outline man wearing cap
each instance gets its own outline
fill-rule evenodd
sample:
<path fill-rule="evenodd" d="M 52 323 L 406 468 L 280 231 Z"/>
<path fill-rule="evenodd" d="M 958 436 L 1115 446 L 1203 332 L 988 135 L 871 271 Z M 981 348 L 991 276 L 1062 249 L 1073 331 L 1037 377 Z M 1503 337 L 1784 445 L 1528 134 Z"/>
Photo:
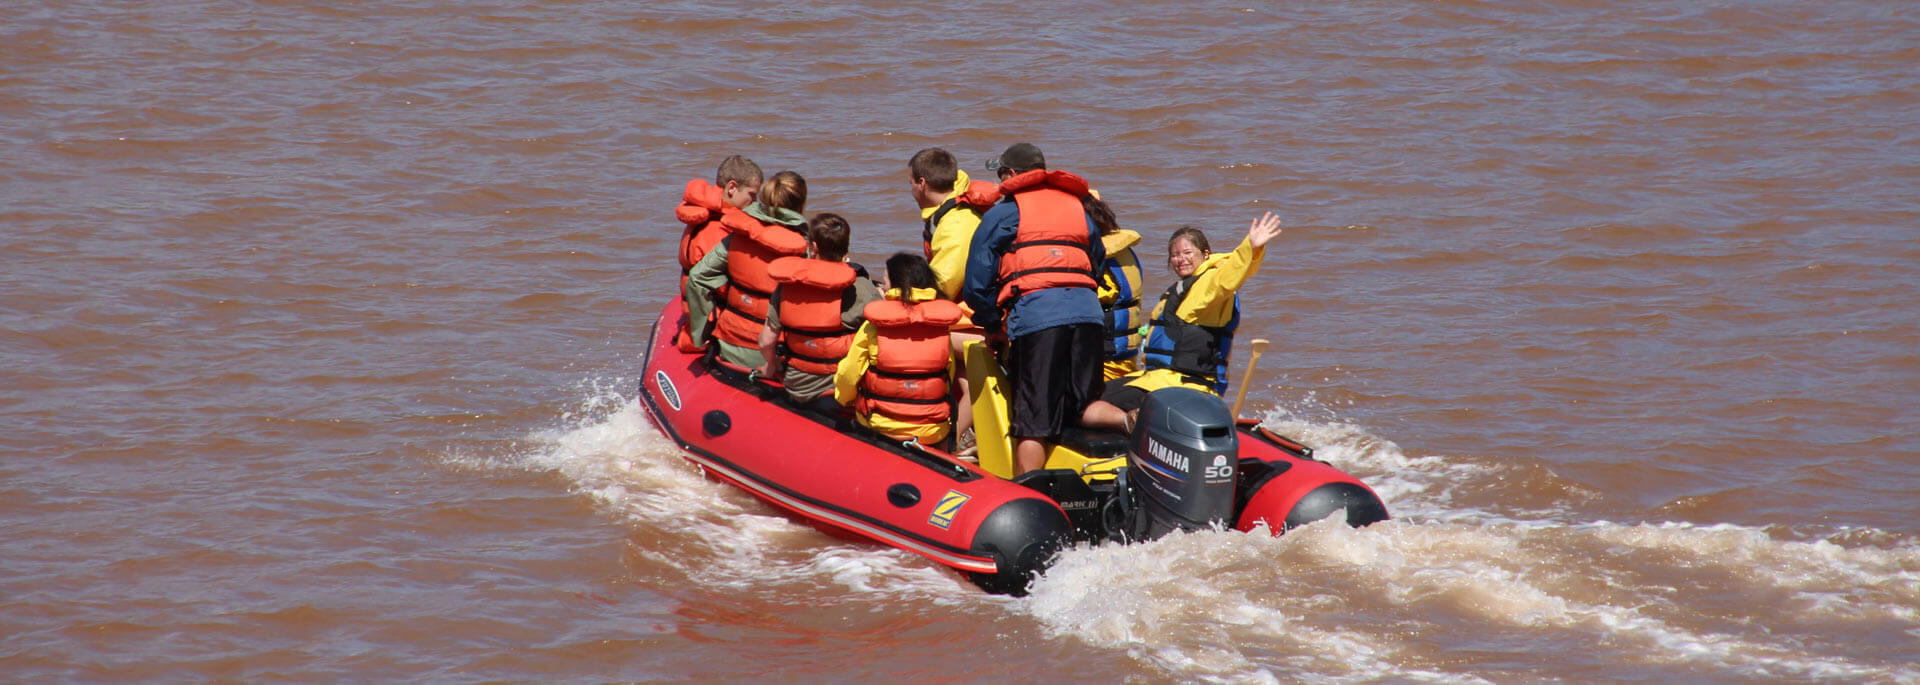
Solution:
<path fill-rule="evenodd" d="M 1015 439 L 1015 475 L 1044 467 L 1047 442 L 1057 441 L 1068 422 L 1077 420 L 1085 406 L 1100 397 L 1104 316 L 1096 293 L 1097 269 L 1106 257 L 1098 232 L 1081 203 L 1090 194 L 1086 181 L 1071 173 L 1048 169 L 1040 148 L 1020 142 L 988 162 L 987 168 L 1000 176 L 1003 198 L 983 215 L 968 253 L 963 295 L 977 325 L 1009 341 L 1002 362 L 1008 367 L 1011 395 L 1009 434 Z"/>

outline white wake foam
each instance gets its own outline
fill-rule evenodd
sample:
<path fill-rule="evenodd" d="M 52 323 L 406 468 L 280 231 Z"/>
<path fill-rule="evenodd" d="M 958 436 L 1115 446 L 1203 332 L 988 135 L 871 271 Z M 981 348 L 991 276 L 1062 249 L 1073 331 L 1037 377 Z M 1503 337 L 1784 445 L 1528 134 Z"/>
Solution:
<path fill-rule="evenodd" d="M 649 559 L 716 588 L 744 589 L 793 584 L 829 583 L 857 592 L 889 593 L 948 602 L 974 592 L 959 576 L 908 553 L 882 546 L 846 543 L 792 519 L 743 490 L 704 476 L 699 467 L 681 457 L 681 451 L 649 422 L 639 401 L 615 389 L 632 386 L 623 380 L 597 387 L 554 428 L 536 431 L 526 439 L 533 446 L 518 459 L 524 467 L 558 472 L 573 482 L 575 490 L 596 499 L 608 510 L 631 521 L 638 536 L 660 540 L 661 548 L 638 550 Z"/>
<path fill-rule="evenodd" d="M 1762 530 L 1726 525 L 1521 520 L 1513 513 L 1462 508 L 1448 493 L 1457 488 L 1497 487 L 1504 467 L 1436 456 L 1412 456 L 1358 425 L 1336 420 L 1306 420 L 1281 409 L 1264 417 L 1269 427 L 1316 447 L 1317 456 L 1359 476 L 1384 497 L 1396 519 L 1357 531 L 1331 520 L 1302 527 L 1277 538 L 1218 531 L 1176 534 L 1143 544 L 1068 549 L 1022 601 L 982 595 L 951 571 L 906 552 L 827 537 L 729 485 L 707 479 L 646 421 L 636 400 L 602 388 L 554 428 L 531 434 L 520 467 L 559 472 L 660 547 L 640 551 L 652 561 L 719 588 L 831 586 L 889 601 L 978 607 L 991 604 L 1032 617 L 1055 636 L 1122 652 L 1172 679 L 1226 682 L 1339 681 L 1489 682 L 1524 678 L 1524 664 L 1574 658 L 1597 664 L 1596 671 L 1652 679 L 1716 672 L 1724 679 L 1812 679 L 1920 681 L 1920 669 L 1871 648 L 1852 649 L 1849 636 L 1904 631 L 1906 640 L 1920 639 L 1920 549 L 1775 539 Z M 1474 671 L 1486 662 L 1517 664 L 1509 673 Z"/>
<path fill-rule="evenodd" d="M 1453 670 L 1457 652 L 1511 652 L 1503 661 L 1556 663 L 1558 650 L 1609 666 L 1599 671 L 1674 676 L 1718 672 L 1728 679 L 1920 680 L 1920 670 L 1893 655 L 1855 648 L 1834 630 L 1874 634 L 1892 628 L 1920 638 L 1920 550 L 1777 540 L 1759 529 L 1731 525 L 1583 523 L 1520 519 L 1513 513 L 1457 506 L 1449 490 L 1500 487 L 1502 467 L 1434 456 L 1413 456 L 1356 425 L 1335 420 L 1308 421 L 1278 409 L 1263 418 L 1268 427 L 1316 447 L 1316 456 L 1360 477 L 1382 495 L 1396 519 L 1356 531 L 1329 519 L 1271 538 L 1224 532 L 1178 534 L 1144 544 L 1071 549 L 1036 586 L 1023 607 L 1056 634 L 1125 652 L 1183 679 L 1230 682 L 1293 680 L 1484 682 L 1485 674 Z"/>

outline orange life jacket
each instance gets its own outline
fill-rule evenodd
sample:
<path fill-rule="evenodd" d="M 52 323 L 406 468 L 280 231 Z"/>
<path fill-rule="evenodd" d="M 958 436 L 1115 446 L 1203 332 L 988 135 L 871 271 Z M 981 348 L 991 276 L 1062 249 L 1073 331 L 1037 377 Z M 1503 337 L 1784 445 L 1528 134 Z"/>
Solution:
<path fill-rule="evenodd" d="M 948 213 L 958 208 L 965 207 L 977 213 L 983 213 L 1001 199 L 1001 191 L 997 184 L 985 181 L 971 180 L 965 192 L 945 200 L 923 221 L 923 252 L 928 259 L 932 259 L 931 249 L 933 232 Z"/>
<path fill-rule="evenodd" d="M 682 273 L 682 286 L 691 268 L 703 256 L 712 250 L 727 233 L 721 222 L 722 213 L 731 208 L 724 200 L 724 189 L 701 179 L 693 179 L 688 182 L 684 192 L 682 204 L 676 207 L 675 215 L 685 226 L 680 242 L 678 256 Z"/>
<path fill-rule="evenodd" d="M 879 413 L 898 421 L 914 423 L 939 423 L 950 418 L 948 372 L 950 349 L 948 327 L 959 319 L 961 312 L 954 302 L 938 299 L 909 303 L 890 299 L 870 302 L 862 312 L 875 329 L 876 350 L 874 359 L 861 379 L 854 408 L 865 415 Z"/>
<path fill-rule="evenodd" d="M 681 269 L 680 287 L 684 290 L 691 268 L 727 235 L 727 230 L 720 219 L 725 213 L 740 211 L 725 202 L 723 189 L 701 179 L 692 179 L 686 184 L 682 202 L 675 210 L 675 217 L 685 225 L 677 253 Z M 683 325 L 676 331 L 675 342 L 682 351 L 697 352 L 700 348 L 693 344 L 687 327 Z"/>
<path fill-rule="evenodd" d="M 714 331 L 719 340 L 741 347 L 757 348 L 759 336 L 765 325 L 769 297 L 776 284 L 767 268 L 772 261 L 783 256 L 799 256 L 805 254 L 806 242 L 798 228 L 781 224 L 766 224 L 743 212 L 723 213 L 722 222 L 732 237 L 726 251 L 728 282 L 718 290 L 719 301 Z"/>
<path fill-rule="evenodd" d="M 769 264 L 770 276 L 780 284 L 780 342 L 787 364 L 796 370 L 814 374 L 834 374 L 840 360 L 846 356 L 854 331 L 847 328 L 842 321 L 842 308 L 856 277 L 855 269 L 843 262 L 795 257 L 782 257 Z"/>
<path fill-rule="evenodd" d="M 1001 192 L 1012 196 L 1019 206 L 1019 222 L 1014 240 L 1005 254 L 999 259 L 997 301 L 1003 308 L 1022 294 L 1043 289 L 1061 287 L 1082 287 L 1092 290 L 1097 288 L 1097 277 L 1089 249 L 1090 236 L 1082 200 L 1090 191 L 1085 180 L 1069 172 L 1053 170 L 1033 170 L 1013 176 L 1000 185 Z"/>

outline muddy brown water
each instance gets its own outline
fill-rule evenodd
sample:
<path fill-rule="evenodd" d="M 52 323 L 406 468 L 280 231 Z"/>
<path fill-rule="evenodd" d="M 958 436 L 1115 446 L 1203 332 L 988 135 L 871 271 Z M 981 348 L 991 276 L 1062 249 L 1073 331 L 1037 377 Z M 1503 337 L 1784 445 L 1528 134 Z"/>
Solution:
<path fill-rule="evenodd" d="M 961 7 L 575 2 L 29 2 L 0 7 L 0 656 L 0 679 L 19 682 L 752 681 L 1920 682 L 1920 152 L 1920 17 L 1907 2 L 1281 4 L 994 2 Z M 1277 211 L 1288 225 L 1246 291 L 1243 336 L 1273 339 L 1250 393 L 1249 410 L 1377 487 L 1398 518 L 1363 530 L 1316 525 L 1273 539 L 1218 532 L 1068 552 L 1023 600 L 989 596 L 918 556 L 829 537 L 695 471 L 642 418 L 634 401 L 642 334 L 675 284 L 673 207 L 681 187 L 733 152 L 807 175 L 813 210 L 847 215 L 860 261 L 915 247 L 919 228 L 903 165 L 917 148 L 946 146 L 970 166 L 1023 139 L 1092 181 L 1145 242 L 1151 288 L 1165 286 L 1164 236 L 1189 222 L 1230 246 L 1259 212 Z"/>

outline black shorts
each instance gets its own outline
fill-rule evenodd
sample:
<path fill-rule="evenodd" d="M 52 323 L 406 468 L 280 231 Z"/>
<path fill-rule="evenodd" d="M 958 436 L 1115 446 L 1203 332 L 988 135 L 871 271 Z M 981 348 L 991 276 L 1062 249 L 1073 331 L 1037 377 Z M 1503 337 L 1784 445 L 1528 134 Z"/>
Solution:
<path fill-rule="evenodd" d="M 1087 405 L 1101 396 L 1102 352 L 1106 342 L 1104 326 L 1097 324 L 1078 324 L 1044 329 L 1010 340 L 1007 363 L 1011 388 L 1009 436 L 1056 441 L 1066 426 L 1078 424 L 1080 415 Z"/>
<path fill-rule="evenodd" d="M 1129 375 L 1107 381 L 1104 388 L 1102 399 L 1126 411 L 1138 410 L 1144 403 L 1149 391 L 1127 384 L 1139 377 L 1135 375 Z"/>

